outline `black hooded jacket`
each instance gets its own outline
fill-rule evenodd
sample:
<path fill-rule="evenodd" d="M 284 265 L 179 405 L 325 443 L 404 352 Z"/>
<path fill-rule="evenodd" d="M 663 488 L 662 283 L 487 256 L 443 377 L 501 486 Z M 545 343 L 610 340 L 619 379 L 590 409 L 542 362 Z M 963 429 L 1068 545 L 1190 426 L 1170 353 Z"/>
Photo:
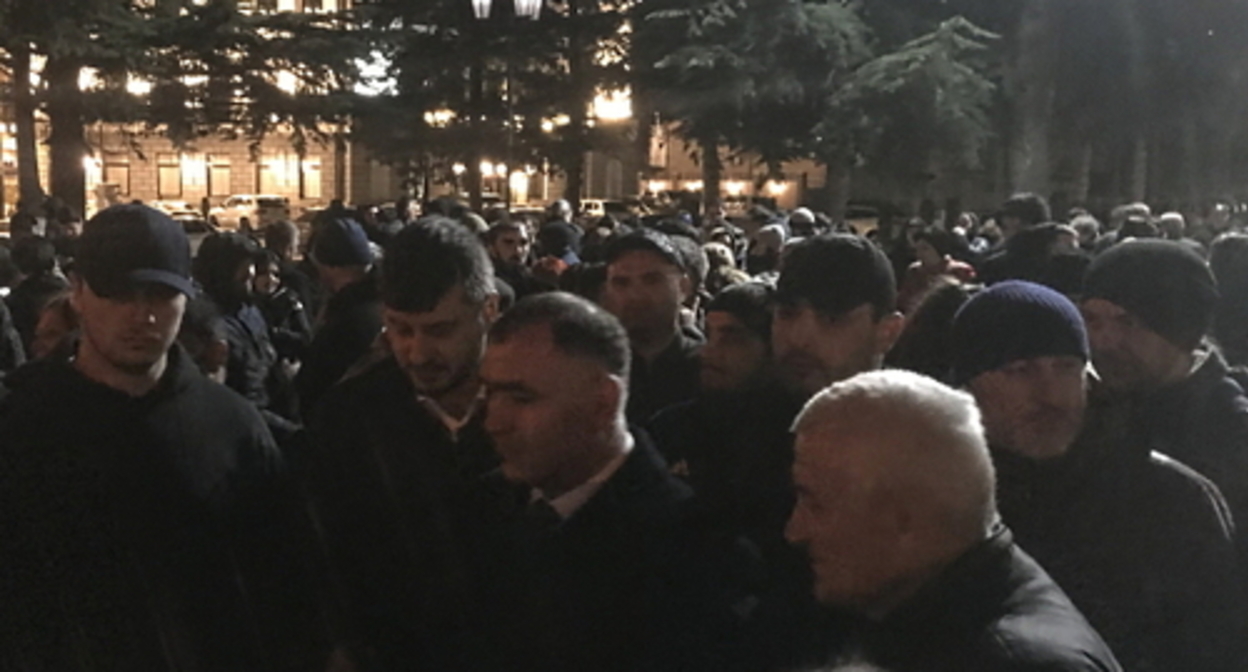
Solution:
<path fill-rule="evenodd" d="M 315 649 L 317 608 L 302 601 L 315 594 L 296 578 L 307 576 L 293 547 L 292 498 L 283 485 L 281 460 L 256 409 L 233 392 L 204 378 L 179 347 L 173 348 L 165 374 L 155 389 L 138 399 L 85 377 L 68 361 L 43 360 L 24 367 L 4 380 L 8 392 L 0 402 L 0 554 L 6 564 L 0 579 L 0 669 L 97 670 L 270 670 L 306 666 Z"/>

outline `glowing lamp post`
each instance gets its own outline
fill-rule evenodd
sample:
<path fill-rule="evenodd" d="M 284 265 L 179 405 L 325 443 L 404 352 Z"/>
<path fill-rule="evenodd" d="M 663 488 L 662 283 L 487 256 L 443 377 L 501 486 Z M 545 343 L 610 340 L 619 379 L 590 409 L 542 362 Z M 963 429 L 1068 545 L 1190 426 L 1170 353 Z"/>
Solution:
<path fill-rule="evenodd" d="M 540 14 L 543 2 L 543 0 L 514 0 L 514 8 L 515 16 L 521 18 L 536 19 L 540 18 Z M 483 20 L 489 18 L 493 0 L 472 0 L 472 5 L 475 17 Z"/>

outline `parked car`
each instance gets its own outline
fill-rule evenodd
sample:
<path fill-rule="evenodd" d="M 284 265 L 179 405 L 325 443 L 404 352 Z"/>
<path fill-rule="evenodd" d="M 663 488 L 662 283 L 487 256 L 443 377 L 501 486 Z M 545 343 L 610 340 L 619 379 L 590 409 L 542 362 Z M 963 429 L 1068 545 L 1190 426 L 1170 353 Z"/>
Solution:
<path fill-rule="evenodd" d="M 273 222 L 290 219 L 291 213 L 289 199 L 283 196 L 271 195 L 235 195 L 228 197 L 220 206 L 209 210 L 208 223 L 221 230 L 236 230 L 246 233 L 256 231 Z"/>
<path fill-rule="evenodd" d="M 191 215 L 202 218 L 202 214 L 198 209 L 191 206 L 188 202 L 180 200 L 156 200 L 148 203 L 149 206 L 162 211 L 176 219 L 178 215 L 187 216 Z"/>
<path fill-rule="evenodd" d="M 181 223 L 189 241 L 192 256 L 196 256 L 205 238 L 218 230 L 214 226 L 197 214 L 193 217 L 180 214 L 175 214 L 171 217 Z"/>

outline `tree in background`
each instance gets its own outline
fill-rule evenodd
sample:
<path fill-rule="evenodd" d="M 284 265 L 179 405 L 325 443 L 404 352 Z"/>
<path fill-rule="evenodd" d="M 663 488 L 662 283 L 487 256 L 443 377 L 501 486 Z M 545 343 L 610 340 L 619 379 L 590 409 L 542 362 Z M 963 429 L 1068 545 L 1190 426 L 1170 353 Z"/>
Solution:
<path fill-rule="evenodd" d="M 895 45 L 878 40 L 857 5 L 789 0 L 659 0 L 645 4 L 634 56 L 646 93 L 662 118 L 675 123 L 677 132 L 700 147 L 704 178 L 704 194 L 708 203 L 719 199 L 720 146 L 731 152 L 753 152 L 775 172 L 783 161 L 810 157 L 828 167 L 830 187 L 824 207 L 839 219 L 844 215 L 850 170 L 863 165 L 895 170 L 903 162 L 924 164 L 938 154 L 948 160 L 974 164 L 991 130 L 987 115 L 994 86 L 987 78 L 984 53 L 994 36 L 963 19 L 945 20 L 923 35 Z"/>
<path fill-rule="evenodd" d="M 38 194 L 37 159 L 34 150 L 34 111 L 40 108 L 50 124 L 50 192 L 81 213 L 85 204 L 85 158 L 94 153 L 84 133 L 88 123 L 117 121 L 143 133 L 164 135 L 179 146 L 210 134 L 249 138 L 256 147 L 265 135 L 279 128 L 291 131 L 296 149 L 302 151 L 310 137 L 325 141 L 353 109 L 351 89 L 359 58 L 368 52 L 357 33 L 349 29 L 348 14 L 244 13 L 232 2 L 216 0 L 204 5 L 174 0 L 151 3 L 128 0 L 2 0 L 0 10 L 0 49 L 13 65 L 23 196 Z M 34 56 L 44 62 L 37 90 L 22 86 Z M 279 73 L 288 73 L 295 90 L 285 90 Z M 92 72 L 94 84 L 83 90 L 82 73 Z M 150 83 L 150 90 L 130 86 L 135 81 Z"/>

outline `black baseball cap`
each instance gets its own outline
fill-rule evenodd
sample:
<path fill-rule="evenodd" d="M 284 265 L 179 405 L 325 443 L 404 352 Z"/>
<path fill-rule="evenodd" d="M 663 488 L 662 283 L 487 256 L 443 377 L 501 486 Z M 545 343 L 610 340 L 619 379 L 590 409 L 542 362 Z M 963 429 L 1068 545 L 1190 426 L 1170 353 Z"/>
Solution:
<path fill-rule="evenodd" d="M 818 311 L 831 316 L 838 316 L 864 305 L 871 305 L 880 316 L 895 311 L 897 293 L 896 282 L 891 263 L 880 249 L 864 238 L 845 234 L 824 234 L 797 242 L 784 253 L 775 298 L 777 304 L 783 306 L 808 305 Z"/>
<path fill-rule="evenodd" d="M 77 245 L 74 269 L 98 295 L 106 297 L 122 295 L 133 291 L 136 285 L 147 283 L 162 284 L 193 298 L 197 292 L 191 278 L 191 255 L 189 242 L 182 226 L 161 211 L 139 204 L 115 205 L 99 212 L 86 223 Z"/>

